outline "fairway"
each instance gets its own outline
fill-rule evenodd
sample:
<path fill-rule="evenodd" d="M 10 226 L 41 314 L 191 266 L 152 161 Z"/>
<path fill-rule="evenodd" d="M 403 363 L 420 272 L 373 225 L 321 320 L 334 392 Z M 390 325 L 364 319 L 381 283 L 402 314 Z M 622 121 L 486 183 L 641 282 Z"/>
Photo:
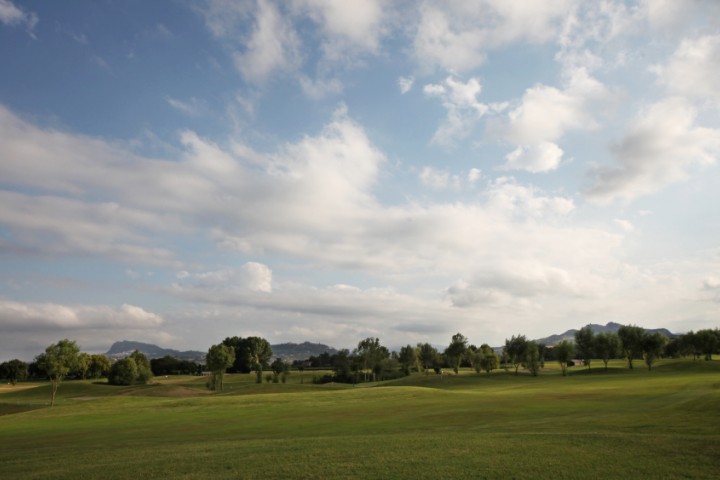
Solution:
<path fill-rule="evenodd" d="M 661 361 L 652 372 L 640 368 L 630 372 L 618 363 L 607 372 L 595 367 L 590 374 L 578 367 L 564 378 L 550 365 L 537 378 L 498 371 L 490 375 L 463 372 L 458 376 L 415 375 L 392 382 L 365 388 L 341 385 L 311 385 L 307 372 L 302 385 L 298 373 L 293 373 L 288 384 L 253 384 L 250 375 L 227 375 L 225 393 L 212 395 L 203 388 L 203 378 L 191 377 L 159 378 L 154 386 L 118 387 L 79 381 L 62 384 L 56 408 L 48 408 L 49 386 L 0 389 L 0 462 L 3 478 L 106 478 L 461 478 L 717 478 L 720 473 L 720 362 Z"/>

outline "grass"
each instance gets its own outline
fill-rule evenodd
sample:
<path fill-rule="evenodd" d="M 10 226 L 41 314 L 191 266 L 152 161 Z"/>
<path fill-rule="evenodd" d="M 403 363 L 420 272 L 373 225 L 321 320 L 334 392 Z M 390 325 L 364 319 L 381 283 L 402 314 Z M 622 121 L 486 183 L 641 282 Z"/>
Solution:
<path fill-rule="evenodd" d="M 41 384 L 31 389 L 0 388 L 0 473 L 3 478 L 187 478 L 457 478 L 461 476 L 517 478 L 717 478 L 720 468 L 720 362 L 662 361 L 651 372 L 638 368 L 631 372 L 618 362 L 605 372 L 600 361 L 590 374 L 583 367 L 574 367 L 566 378 L 551 364 L 537 377 L 496 372 L 490 375 L 464 371 L 457 376 L 416 375 L 366 388 L 338 385 L 312 385 L 307 372 L 303 384 L 294 372 L 288 384 L 255 384 L 251 375 L 227 375 L 223 394 L 207 394 L 202 379 L 191 377 L 160 378 L 155 386 L 116 387 L 79 381 L 62 383 L 56 408 L 47 408 L 50 386 Z"/>

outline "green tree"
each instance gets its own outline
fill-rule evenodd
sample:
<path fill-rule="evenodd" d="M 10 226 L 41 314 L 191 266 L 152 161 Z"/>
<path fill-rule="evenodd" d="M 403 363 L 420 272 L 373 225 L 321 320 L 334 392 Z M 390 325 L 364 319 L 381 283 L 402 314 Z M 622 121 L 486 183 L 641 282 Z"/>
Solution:
<path fill-rule="evenodd" d="M 114 362 L 111 367 L 108 377 L 108 383 L 112 385 L 132 385 L 137 382 L 138 374 L 138 366 L 134 358 L 130 357 L 125 357 L 127 358 L 120 359 Z"/>
<path fill-rule="evenodd" d="M 718 334 L 718 330 L 702 329 L 694 333 L 694 342 L 697 346 L 697 351 L 702 355 L 706 361 L 712 360 L 712 354 L 715 353 L 720 345 L 720 335 Z"/>
<path fill-rule="evenodd" d="M 451 342 L 445 351 L 445 355 L 450 366 L 456 375 L 459 373 L 459 367 L 468 346 L 468 341 L 466 337 L 460 333 L 457 333 L 452 336 Z"/>
<path fill-rule="evenodd" d="M 607 370 L 609 360 L 616 357 L 620 350 L 620 340 L 617 334 L 609 332 L 605 333 L 600 333 L 595 336 L 595 350 L 598 357 L 604 362 L 605 370 Z"/>
<path fill-rule="evenodd" d="M 136 349 L 130 356 L 135 362 L 137 366 L 137 373 L 136 382 L 143 384 L 148 383 L 152 378 L 152 371 L 150 362 L 145 354 Z"/>
<path fill-rule="evenodd" d="M 418 357 L 418 353 L 416 348 L 410 345 L 405 345 L 407 346 L 401 347 L 398 357 L 402 370 L 406 375 L 410 375 L 411 368 L 417 364 Z"/>
<path fill-rule="evenodd" d="M 497 355 L 493 349 L 487 344 L 482 344 L 478 351 L 481 355 L 480 362 L 480 367 L 484 370 L 489 374 L 493 369 L 497 369 L 499 365 L 499 360 Z"/>
<path fill-rule="evenodd" d="M 91 356 L 90 363 L 88 371 L 88 375 L 92 378 L 100 378 L 108 375 L 111 367 L 111 362 L 105 355 L 101 354 L 95 354 Z"/>
<path fill-rule="evenodd" d="M 389 352 L 386 347 L 380 345 L 379 339 L 377 338 L 368 337 L 358 343 L 357 354 L 361 361 L 363 371 L 365 375 L 365 381 L 367 381 L 367 371 L 370 370 L 373 376 L 373 381 L 376 381 L 379 366 L 383 360 L 389 357 Z"/>
<path fill-rule="evenodd" d="M 78 358 L 80 351 L 75 341 L 71 341 L 67 339 L 63 339 L 58 342 L 47 347 L 44 353 L 36 357 L 36 362 L 41 371 L 45 372 L 51 381 L 51 407 L 54 406 L 57 391 L 62 380 L 71 372 L 76 370 L 78 366 Z"/>
<path fill-rule="evenodd" d="M 433 346 L 428 343 L 420 344 L 418 348 L 419 350 L 418 355 L 420 359 L 421 363 L 426 375 L 429 373 L 429 369 L 433 368 L 434 363 L 437 356 L 437 350 Z"/>
<path fill-rule="evenodd" d="M 591 360 L 595 354 L 594 349 L 594 333 L 591 326 L 587 325 L 579 330 L 575 333 L 575 347 L 576 353 L 582 360 L 584 365 L 590 369 Z"/>
<path fill-rule="evenodd" d="M 222 343 L 210 347 L 206 356 L 206 365 L 208 370 L 212 372 L 208 386 L 211 390 L 218 391 L 222 391 L 224 387 L 224 375 L 227 369 L 233 365 L 235 361 L 235 351 L 233 347 Z"/>
<path fill-rule="evenodd" d="M 86 379 L 90 365 L 91 359 L 91 355 L 85 352 L 81 352 L 78 357 L 78 373 L 82 379 Z"/>
<path fill-rule="evenodd" d="M 540 352 L 539 348 L 536 342 L 532 341 L 528 341 L 526 345 L 526 349 L 524 353 L 524 360 L 523 364 L 528 370 L 532 376 L 537 376 L 541 367 Z"/>
<path fill-rule="evenodd" d="M 553 348 L 555 356 L 557 360 L 561 367 L 563 377 L 567 375 L 568 362 L 572 360 L 574 352 L 575 345 L 573 343 L 566 340 L 565 339 Z"/>
<path fill-rule="evenodd" d="M 18 359 L 14 359 L 9 361 L 5 362 L 0 365 L 0 378 L 4 378 L 10 381 L 14 387 L 18 381 L 25 380 L 28 376 L 28 364 Z"/>
<path fill-rule="evenodd" d="M 642 352 L 642 339 L 645 332 L 642 327 L 631 325 L 626 326 L 621 326 L 618 331 L 618 336 L 620 340 L 623 354 L 627 359 L 629 368 L 633 370 L 633 359 Z"/>
<path fill-rule="evenodd" d="M 510 340 L 506 340 L 503 352 L 507 357 L 510 363 L 514 366 L 516 376 L 518 373 L 519 367 L 524 363 L 524 356 L 527 351 L 528 339 L 523 335 L 519 335 L 517 336 L 512 336 Z"/>
<path fill-rule="evenodd" d="M 641 346 L 645 363 L 650 371 L 654 362 L 662 353 L 667 342 L 667 338 L 658 332 L 652 334 L 648 333 L 644 334 L 641 340 Z"/>

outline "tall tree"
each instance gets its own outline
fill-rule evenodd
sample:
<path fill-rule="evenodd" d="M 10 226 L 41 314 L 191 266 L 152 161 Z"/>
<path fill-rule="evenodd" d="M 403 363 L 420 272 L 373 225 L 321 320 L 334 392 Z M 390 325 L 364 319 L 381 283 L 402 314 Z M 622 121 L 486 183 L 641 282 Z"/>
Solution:
<path fill-rule="evenodd" d="M 540 355 L 540 351 L 537 343 L 533 341 L 526 342 L 526 348 L 524 354 L 524 360 L 523 364 L 528 370 L 532 376 L 537 376 L 541 367 Z"/>
<path fill-rule="evenodd" d="M 143 384 L 148 383 L 152 377 L 152 371 L 150 362 L 145 354 L 136 349 L 130 356 L 135 362 L 137 366 L 137 373 L 136 382 Z"/>
<path fill-rule="evenodd" d="M 92 378 L 99 378 L 105 376 L 109 373 L 111 366 L 111 362 L 105 355 L 101 354 L 95 354 L 91 355 L 90 366 L 89 365 L 88 375 Z"/>
<path fill-rule="evenodd" d="M 78 373 L 82 379 L 86 379 L 90 367 L 91 359 L 91 355 L 85 352 L 81 352 L 78 357 Z"/>
<path fill-rule="evenodd" d="M 108 377 L 108 383 L 112 385 L 132 385 L 137 382 L 138 374 L 138 366 L 134 358 L 130 357 L 126 357 L 118 360 L 112 364 Z"/>
<path fill-rule="evenodd" d="M 644 334 L 644 330 L 642 327 L 631 325 L 621 326 L 618 331 L 618 336 L 620 340 L 623 354 L 627 359 L 629 368 L 633 370 L 633 359 L 642 352 L 642 339 Z"/>
<path fill-rule="evenodd" d="M 555 356 L 561 368 L 563 377 L 567 375 L 568 362 L 572 360 L 575 345 L 573 343 L 566 340 L 565 339 L 553 348 Z"/>
<path fill-rule="evenodd" d="M 576 353 L 582 360 L 584 365 L 590 369 L 591 360 L 595 354 L 594 349 L 594 333 L 591 326 L 587 325 L 579 330 L 575 333 L 575 349 Z"/>
<path fill-rule="evenodd" d="M 10 381 L 14 387 L 19 380 L 25 380 L 28 376 L 28 364 L 18 359 L 14 359 L 9 361 L 5 362 L 0 365 L 0 378 L 4 378 Z"/>
<path fill-rule="evenodd" d="M 398 357 L 402 370 L 406 375 L 410 375 L 411 368 L 417 363 L 417 357 L 418 357 L 416 348 L 410 345 L 405 345 L 407 346 L 401 347 Z"/>
<path fill-rule="evenodd" d="M 377 379 L 378 367 L 381 364 L 383 360 L 389 357 L 389 352 L 386 347 L 382 346 L 377 338 L 368 337 L 358 343 L 357 352 L 358 356 L 361 360 L 363 370 L 365 375 L 365 379 L 367 382 L 367 371 L 370 370 L 373 376 L 373 381 Z"/>
<path fill-rule="evenodd" d="M 451 337 L 451 342 L 445 351 L 446 359 L 456 375 L 459 373 L 460 364 L 467 349 L 468 341 L 466 337 L 460 333 L 457 333 Z"/>
<path fill-rule="evenodd" d="M 712 360 L 712 354 L 716 352 L 720 346 L 720 335 L 717 329 L 715 330 L 707 329 L 703 329 L 697 331 L 694 335 L 694 341 L 697 346 L 698 352 L 703 355 L 705 360 L 708 361 Z"/>
<path fill-rule="evenodd" d="M 493 349 L 487 344 L 482 344 L 478 351 L 481 355 L 480 362 L 480 367 L 484 370 L 489 374 L 493 369 L 497 369 L 499 365 L 499 360 L 497 355 Z"/>
<path fill-rule="evenodd" d="M 419 357 L 426 375 L 427 375 L 430 368 L 433 368 L 434 363 L 437 356 L 437 350 L 433 346 L 428 343 L 425 343 L 418 346 L 419 352 Z"/>
<path fill-rule="evenodd" d="M 598 357 L 604 362 L 606 371 L 608 368 L 608 363 L 611 358 L 616 358 L 616 357 L 620 351 L 620 340 L 617 334 L 610 332 L 600 333 L 595 337 L 595 350 Z"/>
<path fill-rule="evenodd" d="M 235 360 L 235 351 L 233 347 L 222 343 L 210 347 L 206 356 L 206 365 L 208 369 L 212 374 L 208 386 L 211 390 L 222 391 L 224 387 L 224 375 L 227 369 L 232 366 Z"/>
<path fill-rule="evenodd" d="M 645 362 L 649 370 L 651 370 L 653 364 L 658 357 L 660 357 L 667 342 L 667 338 L 660 333 L 654 332 L 656 333 L 644 333 L 644 334 L 641 340 L 641 346 Z"/>
<path fill-rule="evenodd" d="M 40 369 L 46 373 L 51 382 L 51 407 L 54 406 L 57 391 L 62 380 L 71 372 L 77 369 L 78 365 L 78 358 L 80 351 L 75 341 L 71 341 L 67 339 L 63 339 L 58 342 L 47 347 L 44 353 L 35 358 Z"/>
<path fill-rule="evenodd" d="M 527 350 L 528 339 L 523 335 L 513 336 L 508 340 L 506 339 L 504 350 L 503 350 L 507 357 L 510 363 L 512 363 L 515 369 L 515 373 L 517 376 L 519 368 L 524 361 L 524 357 Z"/>

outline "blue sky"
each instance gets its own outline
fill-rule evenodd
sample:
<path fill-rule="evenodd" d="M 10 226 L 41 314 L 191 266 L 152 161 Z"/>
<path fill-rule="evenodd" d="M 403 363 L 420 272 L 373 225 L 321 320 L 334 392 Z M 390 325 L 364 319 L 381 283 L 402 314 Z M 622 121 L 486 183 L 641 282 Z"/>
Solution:
<path fill-rule="evenodd" d="M 261 335 L 273 343 L 308 340 L 349 348 L 369 335 L 392 347 L 426 341 L 443 346 L 459 330 L 473 343 L 497 345 L 518 332 L 535 338 L 592 323 L 621 322 L 681 331 L 718 327 L 720 315 L 720 83 L 720 4 L 711 0 L 499 1 L 274 1 L 50 2 L 0 0 L 0 360 L 32 357 L 60 338 L 73 338 L 87 351 L 102 352 L 118 339 L 140 340 L 174 348 L 204 350 L 227 336 Z"/>

